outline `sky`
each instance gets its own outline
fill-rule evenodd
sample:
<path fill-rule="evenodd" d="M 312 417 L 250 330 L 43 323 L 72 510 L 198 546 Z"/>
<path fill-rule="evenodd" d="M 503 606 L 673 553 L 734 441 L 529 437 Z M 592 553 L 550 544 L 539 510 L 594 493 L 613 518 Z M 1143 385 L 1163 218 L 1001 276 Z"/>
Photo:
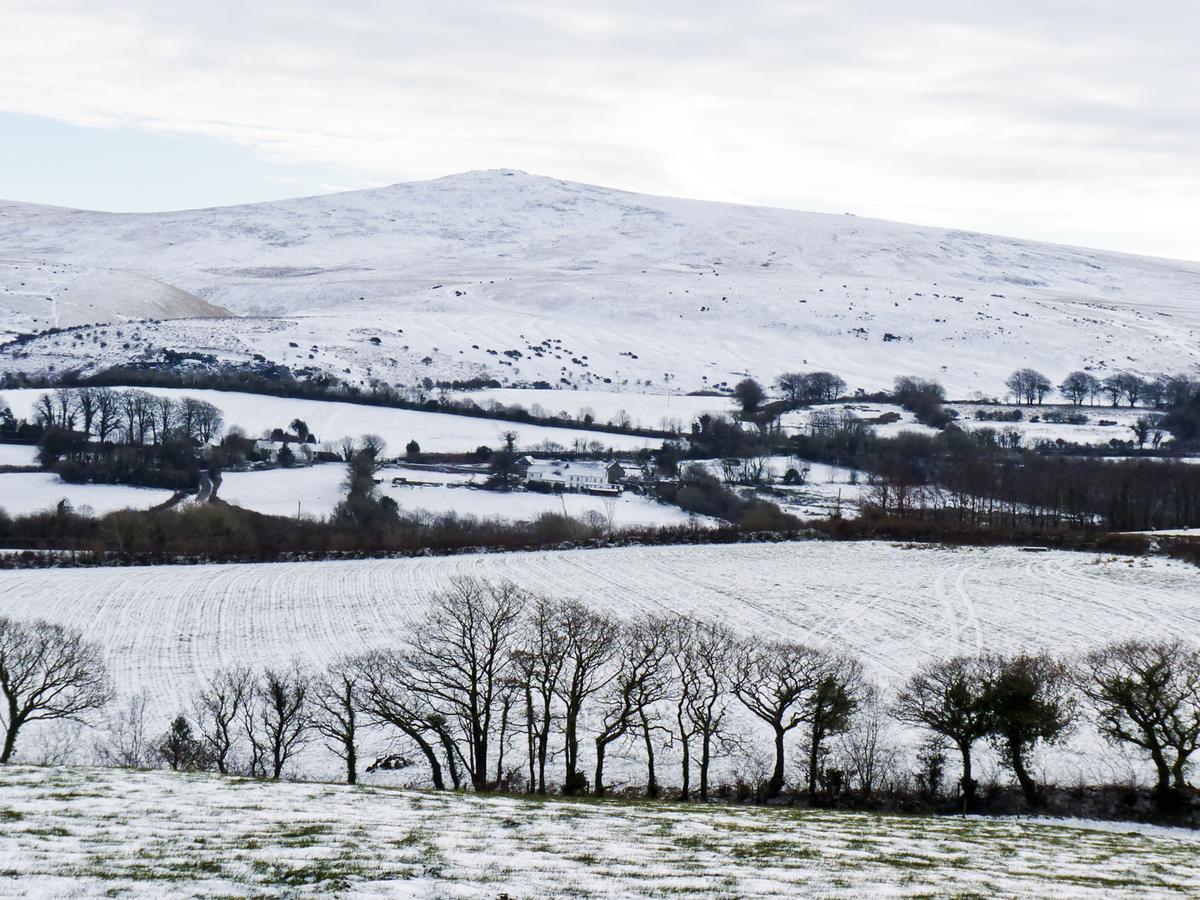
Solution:
<path fill-rule="evenodd" d="M 649 193 L 862 215 L 1200 261 L 1200 5 L 1191 0 L 904 0 L 593 0 L 587 4 L 548 0 L 378 0 L 266 0 L 177 4 L 151 0 L 6 0 L 0 43 L 0 198 L 106 210 L 161 210 L 267 200 L 430 178 L 472 169 L 507 168 Z"/>

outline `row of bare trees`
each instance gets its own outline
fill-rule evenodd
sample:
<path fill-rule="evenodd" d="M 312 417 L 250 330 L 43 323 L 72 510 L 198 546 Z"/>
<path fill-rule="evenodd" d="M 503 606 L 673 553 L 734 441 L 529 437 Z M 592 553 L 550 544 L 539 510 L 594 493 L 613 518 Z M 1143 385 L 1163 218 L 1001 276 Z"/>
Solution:
<path fill-rule="evenodd" d="M 45 428 L 56 428 L 95 437 L 101 442 L 112 441 L 131 445 L 164 444 L 173 438 L 186 439 L 204 444 L 220 434 L 223 424 L 222 412 L 211 403 L 192 397 L 175 398 L 167 395 L 157 395 L 138 389 L 121 389 L 106 387 L 61 387 L 43 394 L 35 401 L 33 413 L 36 422 Z"/>
<path fill-rule="evenodd" d="M 1155 799 L 1168 811 L 1192 792 L 1188 765 L 1200 745 L 1200 647 L 1180 640 L 1119 641 L 1066 661 L 1043 653 L 983 654 L 936 660 L 922 667 L 886 703 L 852 656 L 800 643 L 746 640 L 713 620 L 645 615 L 623 621 L 579 604 L 529 594 L 511 583 L 462 578 L 432 597 L 429 611 L 400 646 L 343 659 L 319 673 L 299 666 L 216 671 L 160 739 L 144 740 L 137 700 L 121 713 L 107 759 L 115 764 L 145 765 L 154 757 L 174 767 L 280 778 L 303 746 L 319 740 L 344 762 L 347 782 L 357 782 L 364 729 L 385 729 L 408 750 L 375 760 L 373 767 L 401 768 L 422 762 L 434 787 L 549 792 L 555 779 L 548 769 L 560 761 L 563 793 L 588 791 L 582 748 L 592 750 L 591 792 L 603 796 L 608 755 L 617 746 L 638 751 L 649 796 L 661 794 L 657 761 L 663 749 L 676 751 L 681 798 L 712 796 L 714 763 L 719 757 L 753 749 L 746 712 L 770 733 L 773 764 L 757 789 L 763 800 L 782 794 L 787 778 L 786 754 L 793 733 L 800 734 L 807 794 L 839 789 L 845 774 L 828 765 L 831 741 L 854 732 L 855 740 L 842 742 L 841 757 L 865 795 L 878 783 L 884 752 L 879 724 L 887 718 L 919 727 L 954 745 L 962 759 L 960 790 L 965 808 L 977 798 L 972 757 L 979 742 L 989 742 L 1034 806 L 1043 798 L 1028 761 L 1039 746 L 1061 742 L 1085 717 L 1112 743 L 1135 749 L 1155 767 Z M 0 618 L 0 722 L 4 729 L 0 763 L 12 759 L 20 730 L 30 722 L 82 718 L 108 704 L 113 694 L 98 648 L 61 626 Z"/>

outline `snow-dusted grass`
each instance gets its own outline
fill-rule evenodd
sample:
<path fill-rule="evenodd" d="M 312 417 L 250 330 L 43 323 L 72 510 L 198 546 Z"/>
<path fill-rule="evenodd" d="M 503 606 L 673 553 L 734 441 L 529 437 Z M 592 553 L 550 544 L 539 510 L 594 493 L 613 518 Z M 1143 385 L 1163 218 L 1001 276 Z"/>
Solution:
<path fill-rule="evenodd" d="M 293 658 L 321 667 L 340 655 L 399 644 L 436 590 L 460 573 L 512 581 L 553 597 L 571 597 L 618 614 L 687 612 L 724 621 L 747 635 L 817 642 L 846 649 L 862 658 L 870 676 L 890 690 L 928 659 L 987 648 L 1002 651 L 1043 648 L 1066 655 L 1121 636 L 1200 634 L 1200 569 L 1165 559 L 1130 560 L 1066 552 L 1025 553 L 1013 548 L 908 547 L 881 542 L 847 543 L 805 542 L 767 545 L 649 547 L 381 560 L 90 569 L 0 571 L 0 614 L 46 618 L 79 628 L 101 644 L 122 694 L 146 693 L 148 721 L 164 723 L 187 706 L 198 685 L 216 666 L 285 664 Z M 1097 741 L 1082 734 L 1075 741 L 1047 752 L 1044 765 L 1066 784 L 1079 777 L 1112 781 L 1145 769 L 1104 755 Z M 36 759 L 37 731 L 31 728 L 24 759 Z M 313 757 L 302 770 L 330 771 L 329 763 Z"/>
<path fill-rule="evenodd" d="M 321 442 L 337 442 L 345 435 L 356 437 L 366 433 L 378 434 L 387 441 L 389 455 L 400 455 L 409 441 L 415 439 L 424 452 L 469 452 L 482 445 L 503 446 L 505 431 L 517 432 L 517 447 L 533 450 L 548 441 L 570 449 L 577 441 L 598 441 L 603 447 L 627 451 L 660 444 L 661 440 L 616 434 L 522 424 L 505 421 L 329 401 L 282 398 L 247 393 L 204 390 L 149 388 L 150 393 L 178 398 L 189 396 L 208 401 L 223 411 L 226 427 L 239 426 L 252 438 L 274 428 L 288 429 L 294 419 L 302 419 Z M 31 418 L 34 404 L 43 391 L 30 389 L 0 391 L 0 400 L 6 400 L 18 418 Z"/>
<path fill-rule="evenodd" d="M 828 811 L 500 797 L 226 779 L 211 775 L 13 766 L 0 769 L 0 872 L 6 882 L 0 893 L 42 897 L 118 895 L 153 898 L 166 896 L 535 897 L 694 897 L 873 896 L 1169 897 L 1190 894 L 1200 882 L 1200 848 L 1194 834 L 1164 828 L 1128 834 L 1075 822 L 902 817 Z"/>
<path fill-rule="evenodd" d="M 37 465 L 37 457 L 38 447 L 30 445 L 24 445 L 4 444 L 0 443 L 0 466 L 15 466 L 24 467 Z"/>
<path fill-rule="evenodd" d="M 78 511 L 88 507 L 95 515 L 103 515 L 115 510 L 128 508 L 145 509 L 162 503 L 171 498 L 172 492 L 164 489 L 135 487 L 123 485 L 66 483 L 56 474 L 49 472 L 0 473 L 0 508 L 10 515 L 21 515 L 54 508 L 60 500 L 65 499 Z"/>
<path fill-rule="evenodd" d="M 380 471 L 379 492 L 396 500 L 403 512 L 449 513 L 512 521 L 531 520 L 543 513 L 564 513 L 582 519 L 592 512 L 610 518 L 614 529 L 642 526 L 686 524 L 694 520 L 699 524 L 712 524 L 707 519 L 691 517 L 681 510 L 631 493 L 612 498 L 583 494 L 550 495 L 523 491 L 499 492 L 485 490 L 458 483 L 473 476 L 401 467 L 388 467 Z M 309 467 L 225 474 L 218 496 L 230 503 L 267 514 L 327 516 L 344 497 L 345 467 L 334 463 Z M 391 478 L 402 477 L 412 481 L 438 481 L 438 485 L 392 485 Z"/>

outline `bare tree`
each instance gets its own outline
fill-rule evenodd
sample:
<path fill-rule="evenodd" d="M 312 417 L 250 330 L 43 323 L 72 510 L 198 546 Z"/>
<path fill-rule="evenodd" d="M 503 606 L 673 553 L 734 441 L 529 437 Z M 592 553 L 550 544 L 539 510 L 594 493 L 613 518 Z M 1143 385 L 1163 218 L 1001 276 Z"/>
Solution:
<path fill-rule="evenodd" d="M 326 741 L 326 747 L 345 762 L 347 784 L 356 784 L 358 779 L 357 757 L 358 735 L 358 715 L 361 671 L 347 661 L 341 661 L 332 665 L 313 681 L 311 690 L 312 726 Z"/>
<path fill-rule="evenodd" d="M 196 401 L 193 410 L 193 436 L 202 444 L 210 442 L 219 435 L 224 424 L 223 415 L 220 409 L 213 404 L 203 401 Z"/>
<path fill-rule="evenodd" d="M 265 668 L 254 683 L 252 702 L 244 708 L 243 720 L 252 751 L 251 774 L 279 779 L 292 756 L 307 742 L 310 726 L 310 706 L 311 676 L 294 662 L 288 669 Z"/>
<path fill-rule="evenodd" d="M 119 394 L 126 443 L 144 445 L 152 424 L 153 396 L 141 390 L 129 390 Z"/>
<path fill-rule="evenodd" d="M 520 621 L 527 595 L 510 581 L 493 583 L 473 578 L 455 578 L 448 589 L 433 596 L 431 609 L 410 640 L 409 660 L 414 689 L 425 697 L 429 705 L 457 724 L 468 749 L 463 756 L 475 791 L 492 789 L 488 766 L 494 722 L 502 702 L 503 685 L 510 680 Z"/>
<path fill-rule="evenodd" d="M 952 741 L 961 755 L 962 769 L 960 783 L 965 810 L 973 804 L 977 786 L 972 774 L 972 751 L 976 742 L 988 735 L 991 726 L 986 669 L 978 657 L 956 656 L 949 659 L 935 661 L 924 666 L 915 673 L 900 692 L 895 703 L 894 714 L 900 721 L 922 726 Z"/>
<path fill-rule="evenodd" d="M 107 387 L 101 387 L 94 390 L 95 410 L 95 432 L 101 442 L 106 442 L 117 431 L 120 412 L 119 407 L 119 396 L 117 392 Z"/>
<path fill-rule="evenodd" d="M 1080 405 L 1086 399 L 1095 395 L 1100 389 L 1100 383 L 1095 377 L 1085 371 L 1074 371 L 1069 374 L 1059 386 L 1058 390 L 1076 406 Z"/>
<path fill-rule="evenodd" d="M 145 711 L 148 700 L 143 693 L 128 698 L 108 725 L 104 739 L 96 744 L 96 758 L 101 765 L 128 768 L 140 768 L 149 766 L 152 760 L 152 747 L 145 728 Z"/>
<path fill-rule="evenodd" d="M 553 710 L 555 695 L 566 659 L 567 642 L 561 628 L 562 612 L 557 604 L 545 598 L 533 598 L 529 605 L 518 646 L 513 652 L 514 678 L 522 695 L 526 734 L 530 792 L 546 793 L 546 770 L 550 735 L 554 719 Z"/>
<path fill-rule="evenodd" d="M 34 421 L 46 428 L 54 427 L 58 422 L 54 398 L 51 393 L 43 393 L 38 396 L 34 403 L 33 409 Z"/>
<path fill-rule="evenodd" d="M 670 626 L 670 651 L 675 683 L 675 708 L 676 726 L 682 752 L 682 778 L 681 799 L 689 799 L 691 780 L 691 740 L 699 740 L 699 799 L 708 800 L 710 767 L 714 757 L 725 741 L 725 718 L 732 695 L 732 680 L 738 648 L 736 638 L 730 630 L 719 623 L 682 617 Z"/>
<path fill-rule="evenodd" d="M 575 601 L 561 603 L 559 627 L 566 644 L 565 660 L 557 692 L 564 709 L 563 719 L 565 760 L 564 794 L 580 793 L 586 786 L 586 778 L 579 770 L 579 723 L 584 704 L 606 687 L 614 674 L 608 666 L 615 654 L 619 625 L 611 616 L 591 611 Z"/>
<path fill-rule="evenodd" d="M 607 748 L 639 725 L 643 727 L 648 751 L 649 785 L 652 794 L 657 791 L 647 709 L 666 696 L 668 681 L 665 661 L 667 654 L 666 629 L 661 621 L 650 617 L 624 625 L 619 631 L 615 664 L 616 670 L 599 700 L 601 707 L 600 727 L 594 739 L 596 757 L 593 791 L 596 796 L 603 796 L 605 791 L 603 776 Z"/>
<path fill-rule="evenodd" d="M 1155 796 L 1160 805 L 1170 808 L 1187 790 L 1186 769 L 1190 757 L 1200 746 L 1200 647 L 1177 640 L 1127 641 L 1110 644 L 1090 653 L 1084 659 L 1075 679 L 1079 689 L 1096 713 L 1101 731 L 1111 742 L 1132 744 L 1148 753 L 1155 767 L 1157 778 Z"/>
<path fill-rule="evenodd" d="M 877 688 L 869 684 L 864 692 L 859 715 L 855 717 L 852 728 L 843 735 L 839 742 L 839 751 L 859 792 L 868 800 L 894 775 L 896 754 L 888 739 L 888 719 L 885 706 Z"/>
<path fill-rule="evenodd" d="M 173 398 L 168 395 L 157 395 L 152 397 L 151 414 L 151 428 L 158 444 L 166 444 L 176 428 L 179 416 L 177 405 Z"/>
<path fill-rule="evenodd" d="M 0 691 L 3 701 L 0 718 L 4 731 L 3 745 L 0 749 L 0 764 L 9 762 L 13 756 L 20 731 L 29 722 L 60 720 L 82 721 L 87 714 L 105 706 L 113 696 L 108 676 L 98 645 L 85 641 L 80 632 L 43 621 L 24 623 L 0 615 Z"/>
<path fill-rule="evenodd" d="M 360 674 L 362 708 L 376 723 L 391 725 L 416 744 L 428 763 L 433 786 L 439 790 L 445 788 L 444 769 L 436 751 L 444 744 L 439 728 L 444 729 L 444 723 L 431 711 L 421 696 L 410 687 L 413 680 L 405 655 L 394 651 L 377 651 L 354 659 L 353 664 Z M 447 761 L 453 765 L 454 759 L 450 757 Z"/>
<path fill-rule="evenodd" d="M 774 642 L 743 645 L 736 661 L 733 690 L 736 696 L 749 711 L 772 728 L 774 736 L 775 764 L 766 788 L 766 798 L 775 798 L 783 791 L 785 768 L 785 741 L 787 733 L 806 720 L 804 708 L 823 675 L 823 654 L 815 648 L 797 643 Z"/>
<path fill-rule="evenodd" d="M 81 420 L 83 434 L 92 435 L 93 427 L 97 413 L 97 389 L 90 387 L 84 387 L 76 390 L 76 402 Z"/>
<path fill-rule="evenodd" d="M 1022 368 L 1012 373 L 1006 381 L 1006 385 L 1018 402 L 1023 402 L 1028 405 L 1036 403 L 1041 404 L 1045 395 L 1053 388 L 1050 380 L 1040 372 L 1029 368 Z"/>
<path fill-rule="evenodd" d="M 1028 768 L 1027 756 L 1040 742 L 1055 743 L 1066 735 L 1074 721 L 1076 710 L 1067 669 L 1062 663 L 1043 653 L 1031 654 L 1021 653 L 1013 656 L 990 655 L 984 659 L 988 674 L 989 737 L 1016 777 L 1027 802 L 1032 806 L 1040 805 L 1040 791 Z"/>
<path fill-rule="evenodd" d="M 70 388 L 61 387 L 54 390 L 55 417 L 60 428 L 71 431 L 75 430 L 80 409 L 78 392 Z"/>
<path fill-rule="evenodd" d="M 365 434 L 360 437 L 359 443 L 360 451 L 369 455 L 372 460 L 382 464 L 383 457 L 386 450 L 386 441 L 380 436 L 376 434 Z"/>
<path fill-rule="evenodd" d="M 238 741 L 238 725 L 252 700 L 254 687 L 253 673 L 247 668 L 220 669 L 210 677 L 206 685 L 197 695 L 194 702 L 194 715 L 202 740 L 213 763 L 221 774 L 228 774 L 233 766 L 233 753 Z"/>

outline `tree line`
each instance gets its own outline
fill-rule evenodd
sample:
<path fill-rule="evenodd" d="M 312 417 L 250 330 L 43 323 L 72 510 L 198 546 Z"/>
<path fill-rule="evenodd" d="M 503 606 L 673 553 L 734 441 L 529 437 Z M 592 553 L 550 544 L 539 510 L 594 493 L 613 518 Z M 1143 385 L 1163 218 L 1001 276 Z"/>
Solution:
<path fill-rule="evenodd" d="M 982 653 L 929 661 L 886 699 L 852 654 L 804 643 L 742 637 L 714 620 L 647 614 L 624 620 L 578 603 L 531 594 L 510 583 L 460 578 L 431 596 L 427 612 L 396 646 L 340 659 L 320 672 L 301 666 L 215 669 L 160 737 L 147 739 L 135 702 L 119 715 L 102 757 L 108 762 L 282 778 L 305 745 L 320 742 L 343 762 L 346 782 L 356 783 L 364 766 L 360 756 L 365 729 L 386 729 L 400 749 L 367 765 L 366 769 L 416 769 L 437 789 L 606 795 L 608 757 L 618 749 L 637 756 L 644 773 L 638 790 L 651 798 L 665 794 L 658 759 L 665 749 L 675 750 L 678 769 L 671 793 L 684 801 L 729 794 L 714 778 L 715 762 L 764 750 L 771 762 L 741 796 L 767 802 L 792 790 L 814 804 L 897 789 L 899 772 L 882 728 L 887 719 L 923 728 L 931 737 L 919 756 L 918 791 L 938 793 L 947 742 L 962 760 L 955 796 L 965 810 L 978 808 L 973 755 L 979 743 L 989 742 L 1018 784 L 1027 807 L 1041 807 L 1045 788 L 1034 775 L 1029 758 L 1042 745 L 1060 743 L 1084 720 L 1154 766 L 1153 799 L 1162 813 L 1179 813 L 1195 791 L 1188 779 L 1191 756 L 1200 746 L 1200 646 L 1176 639 L 1116 641 L 1069 660 L 1043 653 Z M 0 762 L 11 762 L 22 728 L 34 721 L 82 718 L 106 706 L 114 696 L 98 647 L 60 626 L 0 618 L 0 722 L 5 728 Z M 786 757 L 798 743 L 803 758 L 790 769 Z"/>
<path fill-rule="evenodd" d="M 364 387 L 345 382 L 329 373 L 314 373 L 301 377 L 284 367 L 273 367 L 268 371 L 228 366 L 215 370 L 170 371 L 166 369 L 117 366 L 89 376 L 70 373 L 37 376 L 6 374 L 0 384 L 2 388 L 91 386 L 96 387 L 151 387 L 245 392 L 294 399 L 316 399 L 361 405 L 450 414 L 578 430 L 666 438 L 674 433 L 661 429 L 636 427 L 627 421 L 599 422 L 591 415 L 575 418 L 558 415 L 540 415 L 518 404 L 488 403 L 482 406 L 469 398 L 458 400 L 443 396 L 431 396 L 434 384 L 405 387 L 376 381 Z M 547 398 L 558 392 L 546 389 Z"/>
<path fill-rule="evenodd" d="M 179 490 L 194 489 L 199 468 L 195 449 L 220 435 L 223 424 L 222 412 L 212 404 L 196 398 L 160 396 L 136 389 L 121 390 L 107 387 L 58 388 L 40 395 L 34 403 L 33 418 L 39 430 L 39 462 L 68 480 L 152 485 Z"/>

